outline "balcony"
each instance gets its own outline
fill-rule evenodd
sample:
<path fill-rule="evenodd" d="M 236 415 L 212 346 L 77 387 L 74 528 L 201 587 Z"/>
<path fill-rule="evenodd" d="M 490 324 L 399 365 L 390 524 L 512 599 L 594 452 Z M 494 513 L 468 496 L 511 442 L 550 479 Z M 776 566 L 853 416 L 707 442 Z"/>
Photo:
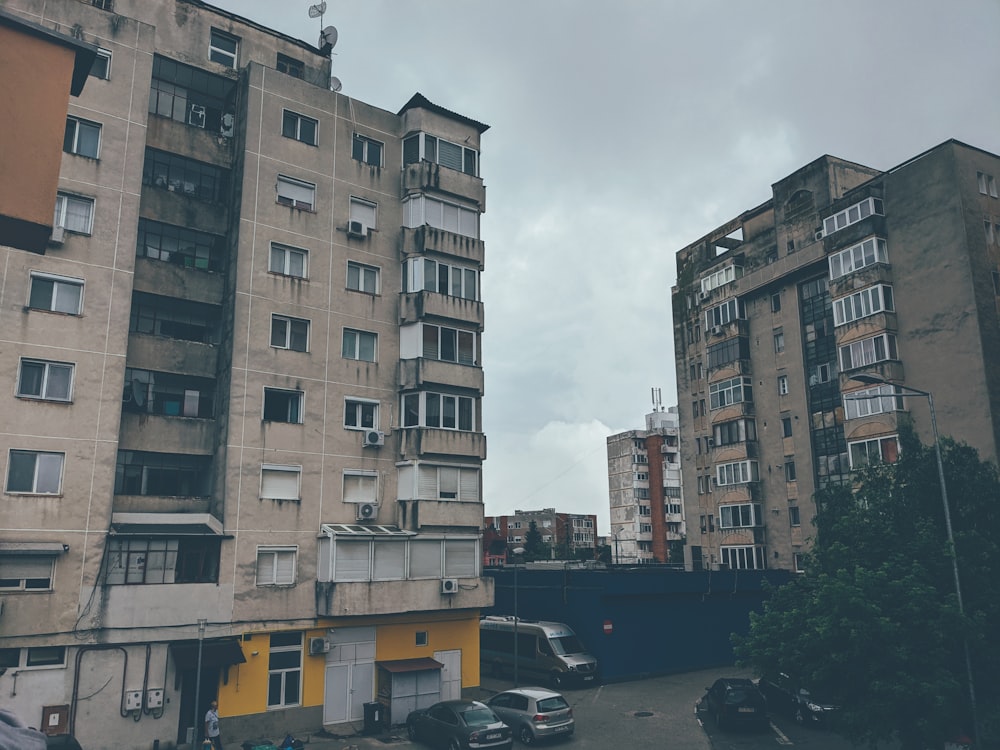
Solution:
<path fill-rule="evenodd" d="M 211 512 L 212 499 L 205 497 L 190 497 L 147 495 L 133 495 L 115 494 L 113 501 L 113 509 L 115 514 L 124 513 L 132 513 L 147 514 L 151 513 L 164 514 L 206 514 Z"/>
<path fill-rule="evenodd" d="M 134 286 L 136 290 L 155 294 L 180 297 L 184 299 L 217 305 L 222 303 L 225 281 L 225 274 L 209 272 L 191 267 L 139 257 L 135 265 Z"/>
<path fill-rule="evenodd" d="M 830 295 L 833 299 L 845 296 L 853 292 L 879 283 L 892 284 L 892 268 L 890 264 L 882 263 L 877 263 L 852 272 L 829 282 Z"/>
<path fill-rule="evenodd" d="M 217 349 L 214 345 L 150 335 L 132 333 L 129 339 L 127 362 L 128 366 L 163 372 L 176 372 L 199 377 L 216 377 Z"/>
<path fill-rule="evenodd" d="M 417 228 L 403 228 L 402 246 L 404 258 L 414 255 L 422 255 L 429 252 L 450 256 L 477 264 L 482 269 L 485 256 L 485 243 L 481 240 L 425 225 Z"/>
<path fill-rule="evenodd" d="M 455 593 L 442 594 L 441 579 L 387 581 L 342 582 L 316 581 L 316 617 L 330 617 L 380 615 L 415 612 L 451 611 L 459 609 L 478 609 L 492 606 L 494 602 L 494 580 L 492 577 L 457 578 L 458 586 Z"/>
<path fill-rule="evenodd" d="M 120 445 L 129 450 L 156 452 L 209 454 L 215 449 L 216 425 L 215 420 L 180 416 L 168 416 L 135 411 L 122 410 Z M 178 402 L 178 409 L 182 405 Z"/>
<path fill-rule="evenodd" d="M 482 460 L 486 460 L 486 435 L 480 432 L 471 432 L 425 427 L 400 428 L 400 452 L 402 460 L 414 460 L 433 455 L 442 456 L 461 456 Z"/>
<path fill-rule="evenodd" d="M 414 531 L 432 531 L 436 529 L 454 530 L 460 528 L 465 528 L 477 531 L 482 528 L 484 511 L 482 502 L 463 502 L 455 500 L 402 499 L 398 499 L 399 527 Z"/>
<path fill-rule="evenodd" d="M 423 321 L 426 317 L 435 317 L 474 325 L 478 331 L 482 331 L 484 326 L 484 314 L 482 302 L 428 291 L 401 294 L 400 315 L 400 324 L 405 325 Z"/>
<path fill-rule="evenodd" d="M 475 203 L 480 212 L 485 212 L 485 188 L 482 178 L 428 161 L 421 161 L 405 165 L 401 178 L 401 198 L 414 191 L 442 193 L 461 198 Z"/>
<path fill-rule="evenodd" d="M 484 388 L 484 376 L 482 368 L 478 367 L 422 358 L 399 360 L 399 385 L 401 390 L 418 390 L 431 385 L 443 385 L 471 390 L 482 396 Z"/>

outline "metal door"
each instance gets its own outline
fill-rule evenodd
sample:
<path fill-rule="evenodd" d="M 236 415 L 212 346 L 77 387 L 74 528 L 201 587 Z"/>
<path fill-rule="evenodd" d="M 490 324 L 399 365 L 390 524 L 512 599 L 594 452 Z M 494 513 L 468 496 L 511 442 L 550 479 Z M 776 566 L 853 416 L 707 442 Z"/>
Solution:
<path fill-rule="evenodd" d="M 460 699 L 462 690 L 461 650 L 434 651 L 434 659 L 444 665 L 440 672 L 441 686 L 441 700 Z"/>

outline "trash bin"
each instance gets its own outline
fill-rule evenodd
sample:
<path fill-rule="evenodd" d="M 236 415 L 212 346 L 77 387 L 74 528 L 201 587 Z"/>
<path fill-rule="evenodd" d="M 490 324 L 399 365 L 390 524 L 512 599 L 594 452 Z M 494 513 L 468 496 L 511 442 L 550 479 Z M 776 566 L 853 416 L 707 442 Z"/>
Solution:
<path fill-rule="evenodd" d="M 365 734 L 372 734 L 379 731 L 382 720 L 382 706 L 380 702 L 369 702 L 363 704 L 364 712 L 364 728 L 363 730 Z"/>

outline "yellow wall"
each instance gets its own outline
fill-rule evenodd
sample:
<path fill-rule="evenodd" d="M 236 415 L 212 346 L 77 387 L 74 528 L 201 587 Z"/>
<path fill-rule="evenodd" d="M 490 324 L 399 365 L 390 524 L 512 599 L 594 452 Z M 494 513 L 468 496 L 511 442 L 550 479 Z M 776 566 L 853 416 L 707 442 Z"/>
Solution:
<path fill-rule="evenodd" d="M 436 651 L 461 649 L 462 653 L 462 687 L 479 686 L 479 612 L 436 615 L 404 615 L 374 620 L 339 621 L 341 627 L 376 626 L 376 660 L 381 661 L 432 656 Z M 230 667 L 228 680 L 219 685 L 220 714 L 227 717 L 247 715 L 266 712 L 270 632 L 245 633 L 242 645 L 246 663 Z M 319 628 L 304 631 L 302 666 L 302 707 L 323 705 L 326 655 L 312 656 L 308 654 L 309 637 L 325 637 L 328 628 L 338 626 L 338 621 L 332 621 Z M 428 646 L 416 647 L 415 640 L 417 631 L 427 631 Z"/>

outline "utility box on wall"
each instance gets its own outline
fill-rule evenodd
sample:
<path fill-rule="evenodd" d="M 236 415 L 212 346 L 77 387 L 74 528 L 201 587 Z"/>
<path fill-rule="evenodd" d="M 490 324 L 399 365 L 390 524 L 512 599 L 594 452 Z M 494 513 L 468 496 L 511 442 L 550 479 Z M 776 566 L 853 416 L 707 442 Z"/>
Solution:
<path fill-rule="evenodd" d="M 42 711 L 42 718 L 41 725 L 43 733 L 47 735 L 59 735 L 68 733 L 69 712 L 69 705 L 56 705 L 54 706 L 43 706 Z"/>

